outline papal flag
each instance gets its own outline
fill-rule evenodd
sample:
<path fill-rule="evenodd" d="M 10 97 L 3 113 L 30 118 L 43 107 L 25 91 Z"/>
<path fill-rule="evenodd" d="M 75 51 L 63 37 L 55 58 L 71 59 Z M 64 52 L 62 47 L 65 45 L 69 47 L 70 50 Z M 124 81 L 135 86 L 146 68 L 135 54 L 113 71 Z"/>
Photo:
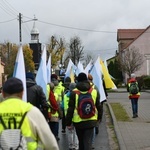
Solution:
<path fill-rule="evenodd" d="M 26 80 L 25 69 L 24 58 L 23 53 L 22 46 L 20 46 L 17 54 L 15 65 L 13 75 L 13 77 L 20 78 L 18 79 L 22 80 L 24 89 L 23 98 L 24 101 L 27 101 L 27 97 L 26 86 Z"/>
<path fill-rule="evenodd" d="M 110 76 L 107 68 L 104 64 L 102 60 L 100 58 L 100 63 L 102 71 L 103 77 L 105 84 L 106 88 L 109 89 L 117 89 L 116 85 L 115 85 Z"/>
<path fill-rule="evenodd" d="M 74 79 L 75 73 L 74 73 L 76 69 L 76 67 L 70 58 L 69 61 L 65 74 L 65 78 L 68 77 L 72 78 L 71 79 L 71 82 L 74 82 Z"/>
<path fill-rule="evenodd" d="M 36 76 L 35 80 L 36 80 L 37 85 L 40 85 L 42 87 L 45 94 L 46 96 L 47 92 L 46 93 L 47 89 L 46 91 L 47 81 L 47 75 L 46 60 L 46 46 L 44 46 L 44 49 L 43 49 L 41 58 L 40 63 Z"/>

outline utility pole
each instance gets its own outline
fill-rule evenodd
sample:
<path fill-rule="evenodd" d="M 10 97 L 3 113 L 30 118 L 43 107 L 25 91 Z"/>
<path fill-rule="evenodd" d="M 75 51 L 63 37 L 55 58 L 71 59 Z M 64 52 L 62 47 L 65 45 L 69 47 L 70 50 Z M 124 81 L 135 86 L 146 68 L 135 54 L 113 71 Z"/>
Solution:
<path fill-rule="evenodd" d="M 21 13 L 19 13 L 19 41 L 21 46 L 22 42 L 22 38 L 21 27 L 21 20 L 22 22 L 21 18 L 22 20 Z"/>

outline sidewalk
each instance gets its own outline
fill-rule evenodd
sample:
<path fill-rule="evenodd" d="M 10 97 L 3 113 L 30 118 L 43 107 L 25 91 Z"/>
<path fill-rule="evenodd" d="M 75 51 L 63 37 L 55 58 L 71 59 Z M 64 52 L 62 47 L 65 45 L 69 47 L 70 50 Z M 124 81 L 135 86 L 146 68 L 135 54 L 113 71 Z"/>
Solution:
<path fill-rule="evenodd" d="M 127 96 L 124 90 L 119 90 L 118 96 L 116 96 L 116 93 L 110 93 L 109 95 L 110 99 L 108 100 L 108 104 L 112 117 L 116 134 L 119 143 L 120 149 L 121 150 L 150 150 L 150 94 L 147 92 L 150 92 L 150 91 L 141 92 L 141 97 L 139 100 L 139 117 L 137 118 L 132 118 L 132 113 L 131 104 L 129 100 L 127 100 Z M 126 122 L 116 121 L 116 119 L 113 112 L 111 107 L 109 103 L 111 103 L 112 102 L 119 102 L 125 109 L 131 119 L 131 122 Z"/>

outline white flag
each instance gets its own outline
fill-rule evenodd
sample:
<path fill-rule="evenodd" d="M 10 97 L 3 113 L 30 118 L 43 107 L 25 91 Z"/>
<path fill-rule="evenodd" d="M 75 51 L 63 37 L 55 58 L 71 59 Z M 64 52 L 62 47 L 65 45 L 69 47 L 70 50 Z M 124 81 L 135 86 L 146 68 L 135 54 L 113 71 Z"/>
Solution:
<path fill-rule="evenodd" d="M 26 86 L 26 80 L 25 69 L 24 58 L 23 53 L 22 46 L 20 46 L 17 54 L 15 65 L 13 75 L 13 77 L 19 78 L 21 81 L 22 79 L 24 91 L 23 96 L 23 98 L 21 98 L 25 101 L 27 101 L 27 97 Z"/>
<path fill-rule="evenodd" d="M 106 101 L 106 96 L 104 91 L 102 78 L 101 67 L 99 61 L 99 57 L 94 64 L 94 67 L 93 65 L 92 69 L 90 73 L 93 77 L 93 82 L 97 87 L 99 89 L 100 97 L 100 102 L 104 101 L 105 99 Z"/>
<path fill-rule="evenodd" d="M 47 89 L 46 91 L 47 81 L 47 75 L 46 60 L 46 46 L 44 46 L 44 50 L 43 48 L 40 64 L 36 75 L 35 81 L 36 80 L 37 85 L 41 86 L 42 87 L 45 94 L 46 96 L 47 91 L 46 93 Z"/>
<path fill-rule="evenodd" d="M 51 54 L 50 54 L 47 64 L 46 68 L 47 66 L 47 83 L 50 83 L 51 81 Z"/>

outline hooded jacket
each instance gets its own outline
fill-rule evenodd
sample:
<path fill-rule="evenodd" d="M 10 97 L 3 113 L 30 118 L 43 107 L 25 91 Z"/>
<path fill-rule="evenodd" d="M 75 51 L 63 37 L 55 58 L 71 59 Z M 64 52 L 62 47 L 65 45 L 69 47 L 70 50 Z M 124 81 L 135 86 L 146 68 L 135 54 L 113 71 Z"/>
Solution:
<path fill-rule="evenodd" d="M 75 107 L 76 95 L 76 94 L 73 90 L 70 95 L 70 99 L 69 100 L 67 113 L 66 118 L 66 125 L 69 126 L 71 125 L 74 112 Z M 86 121 L 82 121 L 77 123 L 73 123 L 76 128 L 92 128 L 96 126 L 97 122 L 97 120 L 88 120 Z M 88 91 L 91 87 L 90 83 L 88 82 L 90 81 L 85 81 L 81 82 L 78 82 L 76 86 L 77 89 L 82 92 Z M 95 103 L 98 113 L 98 120 L 102 119 L 101 118 L 101 107 L 100 100 L 99 102 L 100 97 L 99 93 L 97 93 L 96 104 Z"/>
<path fill-rule="evenodd" d="M 40 107 L 44 107 L 48 108 L 49 106 L 46 101 L 46 97 L 41 86 L 37 85 L 36 82 L 29 78 L 26 79 L 27 93 L 27 102 L 29 102 L 33 105 L 40 109 L 42 108 Z"/>

